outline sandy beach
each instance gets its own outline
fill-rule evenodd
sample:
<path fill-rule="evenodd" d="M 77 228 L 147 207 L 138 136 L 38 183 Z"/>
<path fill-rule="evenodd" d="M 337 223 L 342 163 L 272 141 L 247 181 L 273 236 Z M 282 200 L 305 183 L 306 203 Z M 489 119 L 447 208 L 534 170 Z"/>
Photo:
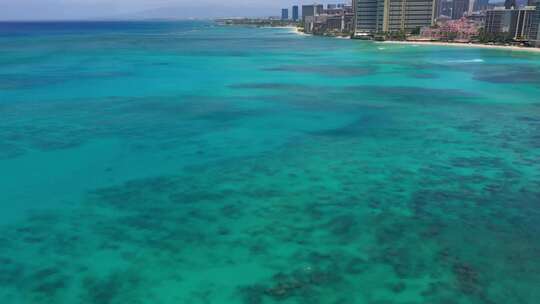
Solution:
<path fill-rule="evenodd" d="M 540 53 L 540 48 L 530 47 L 509 46 L 497 45 L 479 44 L 469 43 L 447 42 L 423 41 L 375 41 L 375 43 L 382 44 L 399 44 L 421 46 L 445 46 L 456 47 L 479 48 L 492 49 L 512 51 L 523 51 L 536 53 Z M 308 34 L 301 31 L 296 27 L 282 27 L 285 28 L 291 28 L 292 31 L 299 35 L 311 35 L 313 34 Z M 349 37 L 342 37 L 338 36 L 331 38 L 344 39 L 352 39 Z"/>
<path fill-rule="evenodd" d="M 459 43 L 436 42 L 428 41 L 425 42 L 421 41 L 384 41 L 382 42 L 376 42 L 382 44 L 402 44 L 423 46 L 427 45 L 438 46 L 464 47 L 478 48 L 493 49 L 515 51 L 523 51 L 540 53 L 540 48 L 525 47 L 511 46 L 491 45 L 481 44 Z"/>
<path fill-rule="evenodd" d="M 301 30 L 297 27 L 292 27 L 291 31 L 292 29 L 292 33 L 293 32 L 299 35 L 307 36 L 309 34 L 304 33 L 306 32 L 300 31 Z"/>

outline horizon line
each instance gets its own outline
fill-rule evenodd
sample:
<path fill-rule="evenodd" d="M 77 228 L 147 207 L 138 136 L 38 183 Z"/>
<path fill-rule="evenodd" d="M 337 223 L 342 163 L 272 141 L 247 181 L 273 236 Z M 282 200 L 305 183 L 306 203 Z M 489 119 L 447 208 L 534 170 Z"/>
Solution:
<path fill-rule="evenodd" d="M 156 18 L 101 18 L 61 19 L 0 19 L 0 23 L 27 22 L 39 22 L 43 23 L 48 22 L 116 22 L 139 21 L 139 22 L 146 21 L 203 21 L 223 19 L 244 18 L 270 18 L 275 16 L 225 16 L 221 17 L 180 17 L 176 18 L 172 17 Z"/>

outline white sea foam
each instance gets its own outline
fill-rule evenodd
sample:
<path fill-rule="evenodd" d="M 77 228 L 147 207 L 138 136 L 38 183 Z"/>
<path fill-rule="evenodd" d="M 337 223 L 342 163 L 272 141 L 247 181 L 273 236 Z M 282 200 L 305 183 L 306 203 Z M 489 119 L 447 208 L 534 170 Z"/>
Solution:
<path fill-rule="evenodd" d="M 477 63 L 486 62 L 482 59 L 476 58 L 478 59 L 458 60 L 449 60 L 446 62 L 453 63 Z"/>

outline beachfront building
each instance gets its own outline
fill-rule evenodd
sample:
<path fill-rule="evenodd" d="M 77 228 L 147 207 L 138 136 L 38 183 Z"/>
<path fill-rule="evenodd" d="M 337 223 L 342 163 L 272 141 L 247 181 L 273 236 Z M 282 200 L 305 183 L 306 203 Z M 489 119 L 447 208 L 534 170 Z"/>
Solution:
<path fill-rule="evenodd" d="M 444 20 L 437 22 L 436 26 L 432 27 L 426 27 L 421 30 L 420 37 L 425 40 L 442 41 L 469 42 L 473 40 L 479 33 L 481 23 L 465 17 L 458 20 Z"/>
<path fill-rule="evenodd" d="M 353 0 L 353 6 L 355 13 L 355 36 L 359 38 L 363 36 L 367 37 L 382 31 L 382 26 L 384 7 L 384 0 Z"/>
<path fill-rule="evenodd" d="M 324 6 L 321 4 L 314 4 L 310 5 L 303 5 L 302 8 L 302 21 L 304 22 L 306 21 L 306 17 L 317 16 L 323 13 L 324 9 Z"/>
<path fill-rule="evenodd" d="M 530 39 L 537 39 L 537 27 L 535 28 L 535 24 L 537 17 L 535 7 L 528 6 L 520 9 L 507 9 L 503 7 L 499 7 L 486 11 L 486 16 L 485 29 L 486 33 L 494 35 L 504 35 L 516 41 L 527 41 Z"/>
<path fill-rule="evenodd" d="M 299 19 L 299 9 L 298 5 L 294 5 L 292 8 L 292 20 L 294 21 L 298 21 Z"/>
<path fill-rule="evenodd" d="M 283 20 L 287 20 L 289 19 L 289 15 L 288 10 L 289 9 L 285 8 L 281 10 L 281 19 Z"/>
<path fill-rule="evenodd" d="M 410 32 L 433 24 L 434 16 L 434 0 L 387 0 L 388 5 L 385 5 L 385 10 L 383 22 L 383 32 L 396 32 L 401 31 Z"/>
<path fill-rule="evenodd" d="M 304 20 L 304 29 L 306 33 L 334 35 L 342 36 L 345 35 L 350 35 L 353 31 L 354 12 L 352 6 L 348 5 L 331 5 L 320 14 L 313 16 L 306 16 Z"/>
<path fill-rule="evenodd" d="M 432 25 L 434 21 L 436 8 L 434 0 L 354 0 L 353 5 L 355 12 L 355 37 L 360 38 L 363 36 L 371 36 L 378 33 L 410 32 L 419 29 L 423 27 Z"/>
<path fill-rule="evenodd" d="M 325 29 L 325 24 L 326 26 L 328 16 L 325 13 L 321 15 L 309 16 L 305 16 L 304 19 L 304 29 L 305 33 L 312 34 L 320 34 L 324 33 Z"/>
<path fill-rule="evenodd" d="M 329 31 L 336 32 L 345 33 L 349 33 L 349 34 L 353 32 L 354 16 L 354 12 L 352 6 L 348 5 L 342 5 L 338 4 L 336 8 L 331 10 L 327 10 L 328 19 L 327 20 L 327 27 Z"/>
<path fill-rule="evenodd" d="M 332 15 L 336 15 L 341 14 L 346 11 L 351 13 L 353 12 L 352 7 L 351 5 L 340 5 L 336 4 L 332 5 L 328 4 L 327 7 L 324 11 L 325 14 Z"/>
<path fill-rule="evenodd" d="M 535 4 L 536 8 L 535 12 L 534 12 L 529 32 L 529 41 L 531 45 L 538 47 L 540 47 L 540 0 L 536 0 Z"/>

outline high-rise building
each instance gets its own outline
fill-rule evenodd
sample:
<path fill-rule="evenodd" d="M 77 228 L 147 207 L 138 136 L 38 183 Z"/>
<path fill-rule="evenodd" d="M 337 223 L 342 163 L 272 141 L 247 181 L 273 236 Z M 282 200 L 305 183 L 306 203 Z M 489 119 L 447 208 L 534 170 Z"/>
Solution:
<path fill-rule="evenodd" d="M 409 32 L 418 28 L 432 25 L 433 21 L 434 0 L 387 0 L 388 5 L 385 5 L 385 11 L 384 13 L 385 17 L 383 21 L 383 32 L 391 32 L 404 31 Z"/>
<path fill-rule="evenodd" d="M 535 2 L 536 9 L 533 15 L 533 20 L 532 20 L 529 32 L 528 38 L 531 45 L 538 47 L 540 47 L 540 0 L 533 0 L 537 2 Z"/>
<path fill-rule="evenodd" d="M 510 9 L 498 8 L 486 11 L 486 17 L 485 28 L 486 32 L 493 34 L 504 34 L 517 41 L 525 41 L 536 38 L 534 36 L 538 37 L 538 34 L 534 30 L 536 14 L 534 7 L 527 7 L 520 9 Z"/>
<path fill-rule="evenodd" d="M 379 23 L 379 19 L 382 19 L 383 14 L 384 6 L 384 0 L 353 0 L 353 7 L 355 11 L 355 35 L 359 36 L 362 35 L 368 35 L 383 31 L 382 30 L 382 20 Z M 381 2 L 383 6 L 381 9 Z"/>
<path fill-rule="evenodd" d="M 453 0 L 452 12 L 452 16 L 451 16 L 454 20 L 462 18 L 465 14 L 465 13 L 469 11 L 469 0 Z"/>
<path fill-rule="evenodd" d="M 440 4 L 442 0 L 434 0 L 434 15 L 433 17 L 435 20 L 439 17 L 440 13 Z"/>
<path fill-rule="evenodd" d="M 516 1 L 517 0 L 505 0 L 505 1 L 504 5 L 505 9 L 510 9 L 517 8 Z"/>
<path fill-rule="evenodd" d="M 359 37 L 384 32 L 397 32 L 401 31 L 410 32 L 418 28 L 432 25 L 434 20 L 435 10 L 434 0 L 354 0 L 353 5 L 355 12 L 355 36 Z"/>
<path fill-rule="evenodd" d="M 439 2 L 438 11 L 438 16 L 435 17 L 439 17 L 442 16 L 451 17 L 452 15 L 452 11 L 453 1 L 451 0 L 442 0 Z M 489 0 L 485 0 L 487 1 Z"/>
<path fill-rule="evenodd" d="M 311 5 L 303 5 L 302 8 L 302 21 L 305 21 L 305 18 L 309 16 L 316 16 L 322 14 L 324 10 L 324 6 L 322 5 L 315 4 Z"/>
<path fill-rule="evenodd" d="M 298 21 L 299 17 L 299 7 L 296 5 L 295 4 L 292 8 L 292 20 L 294 21 Z"/>
<path fill-rule="evenodd" d="M 281 10 L 281 19 L 284 20 L 288 20 L 289 18 L 288 10 L 289 9 L 285 8 Z"/>
<path fill-rule="evenodd" d="M 468 16 L 473 14 L 476 1 L 477 0 L 469 0 L 468 7 L 467 16 L 468 14 Z"/>

